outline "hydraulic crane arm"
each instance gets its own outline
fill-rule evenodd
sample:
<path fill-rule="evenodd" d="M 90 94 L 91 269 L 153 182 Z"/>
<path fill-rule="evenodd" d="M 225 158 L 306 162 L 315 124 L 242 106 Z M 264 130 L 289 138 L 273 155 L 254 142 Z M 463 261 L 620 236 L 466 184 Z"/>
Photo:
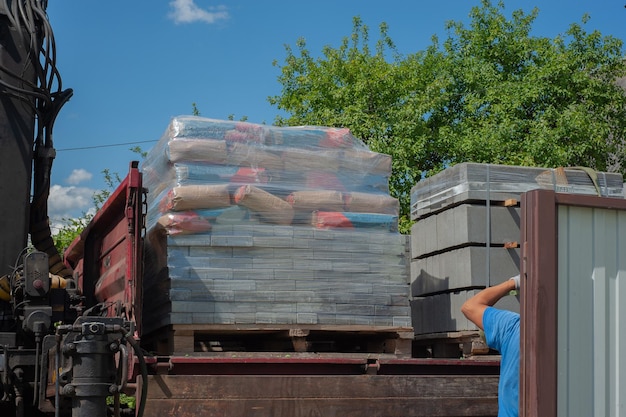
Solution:
<path fill-rule="evenodd" d="M 9 265 L 15 265 L 27 244 L 29 231 L 34 246 L 48 255 L 51 272 L 71 279 L 71 272 L 65 268 L 57 251 L 52 242 L 47 210 L 52 162 L 55 156 L 52 131 L 57 114 L 72 95 L 72 89 L 63 90 L 60 74 L 56 67 L 56 55 L 54 39 L 46 14 L 47 1 L 35 0 L 2 0 L 0 5 L 0 198 L 3 204 L 0 208 L 3 232 L 0 236 L 0 277 L 11 272 Z M 29 196 L 33 191 L 32 202 Z"/>

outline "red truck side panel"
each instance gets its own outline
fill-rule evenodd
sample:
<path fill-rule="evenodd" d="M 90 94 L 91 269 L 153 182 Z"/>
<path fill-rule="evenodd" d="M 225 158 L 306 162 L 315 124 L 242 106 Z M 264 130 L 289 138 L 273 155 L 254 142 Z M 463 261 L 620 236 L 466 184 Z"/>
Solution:
<path fill-rule="evenodd" d="M 144 195 L 142 185 L 142 176 L 138 168 L 138 161 L 133 161 L 130 165 L 129 173 L 100 209 L 86 228 L 74 241 L 66 251 L 64 259 L 65 263 L 74 270 L 74 277 L 82 294 L 85 298 L 87 309 L 101 302 L 108 310 L 110 316 L 124 316 L 129 320 L 135 321 L 137 328 L 137 334 L 140 334 L 141 312 L 142 243 Z"/>

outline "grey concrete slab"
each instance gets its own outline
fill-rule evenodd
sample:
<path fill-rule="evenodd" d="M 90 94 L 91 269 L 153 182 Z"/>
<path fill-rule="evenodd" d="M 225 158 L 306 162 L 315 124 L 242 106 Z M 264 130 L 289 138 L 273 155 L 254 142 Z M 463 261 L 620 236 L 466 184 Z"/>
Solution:
<path fill-rule="evenodd" d="M 319 324 L 319 319 L 317 314 L 315 313 L 302 313 L 298 312 L 296 316 L 296 323 L 299 324 Z"/>
<path fill-rule="evenodd" d="M 443 211 L 433 216 L 427 217 L 418 221 L 412 226 L 411 235 L 411 259 L 420 258 L 432 253 L 447 250 L 454 247 L 485 244 L 492 244 L 503 245 L 510 242 L 520 242 L 520 207 L 488 206 L 480 204 L 464 204 Z"/>
<path fill-rule="evenodd" d="M 416 296 L 475 287 L 494 285 L 519 273 L 520 252 L 518 248 L 513 249 L 476 247 L 466 247 L 424 258 L 411 261 L 411 295 Z"/>
<path fill-rule="evenodd" d="M 462 314 L 461 309 L 462 304 L 468 299 L 479 292 L 481 290 L 464 290 L 462 291 L 415 298 L 410 302 L 412 324 L 416 335 L 425 334 L 464 331 L 474 331 L 479 328 L 471 322 Z M 519 297 L 513 296 L 506 296 L 499 301 L 494 307 L 519 313 Z"/>

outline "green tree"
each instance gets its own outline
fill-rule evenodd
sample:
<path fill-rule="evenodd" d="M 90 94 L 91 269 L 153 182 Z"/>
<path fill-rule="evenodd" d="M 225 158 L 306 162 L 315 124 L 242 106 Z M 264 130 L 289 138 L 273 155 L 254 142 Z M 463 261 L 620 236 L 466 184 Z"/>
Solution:
<path fill-rule="evenodd" d="M 454 21 L 448 25 L 450 35 L 443 44 L 444 64 L 440 74 L 445 81 L 444 93 L 447 97 L 444 107 L 435 108 L 444 122 L 438 130 L 440 140 L 449 146 L 448 162 L 453 163 L 466 161 L 550 167 L 580 165 L 602 170 L 608 170 L 611 155 L 618 155 L 619 162 L 624 162 L 618 146 L 623 141 L 626 118 L 626 96 L 615 80 L 625 74 L 621 40 L 611 37 L 604 37 L 598 32 L 587 33 L 582 27 L 589 19 L 584 15 L 582 24 L 572 24 L 567 32 L 553 39 L 531 36 L 532 25 L 538 14 L 537 8 L 527 15 L 520 10 L 514 11 L 510 21 L 503 16 L 503 2 L 495 6 L 484 0 L 481 7 L 472 8 L 470 27 Z"/>
<path fill-rule="evenodd" d="M 281 94 L 269 98 L 269 102 L 289 115 L 275 119 L 278 125 L 321 125 L 347 127 L 376 151 L 390 154 L 394 159 L 389 191 L 401 201 L 401 230 L 406 231 L 409 225 L 410 191 L 417 181 L 454 164 L 467 161 L 549 167 L 583 165 L 599 169 L 622 169 L 624 156 L 620 145 L 624 137 L 626 118 L 626 97 L 614 81 L 625 73 L 621 41 L 598 32 L 586 33 L 583 27 L 588 17 L 583 17 L 582 24 L 572 24 L 567 32 L 553 39 L 531 35 L 532 24 L 539 13 L 535 8 L 529 15 L 518 9 L 509 20 L 504 15 L 504 4 L 485 0 L 471 10 L 469 28 L 460 22 L 447 23 L 448 36 L 441 44 L 436 36 L 427 49 L 405 56 L 399 54 L 388 34 L 387 24 L 382 23 L 374 50 L 370 49 L 369 31 L 360 18 L 354 17 L 352 36 L 344 39 L 338 48 L 326 46 L 317 59 L 309 52 L 304 39 L 296 40 L 297 52 L 287 45 L 284 64 L 273 63 L 281 69 L 278 80 L 282 87 Z"/>
<path fill-rule="evenodd" d="M 429 55 L 422 53 L 404 59 L 397 51 L 387 32 L 388 28 L 384 23 L 380 25 L 380 37 L 372 51 L 370 47 L 368 27 L 356 16 L 352 36 L 344 39 L 339 48 L 335 49 L 328 46 L 323 49 L 323 58 L 316 59 L 308 52 L 304 38 L 297 41 L 298 55 L 286 45 L 287 56 L 278 79 L 282 86 L 282 95 L 269 98 L 270 103 L 291 114 L 288 118 L 278 118 L 275 123 L 279 125 L 300 125 L 304 124 L 347 127 L 375 151 L 393 155 L 392 175 L 389 186 L 392 194 L 400 199 L 403 216 L 407 217 L 411 188 L 424 172 L 438 165 L 436 146 L 428 134 L 430 121 L 425 116 L 429 111 L 428 100 L 415 92 L 425 91 L 434 83 L 432 65 L 437 65 L 437 54 Z"/>
<path fill-rule="evenodd" d="M 92 214 L 84 213 L 79 218 L 66 218 L 62 219 L 64 224 L 52 236 L 54 244 L 58 252 L 62 257 L 64 252 L 87 225 L 93 216 Z"/>

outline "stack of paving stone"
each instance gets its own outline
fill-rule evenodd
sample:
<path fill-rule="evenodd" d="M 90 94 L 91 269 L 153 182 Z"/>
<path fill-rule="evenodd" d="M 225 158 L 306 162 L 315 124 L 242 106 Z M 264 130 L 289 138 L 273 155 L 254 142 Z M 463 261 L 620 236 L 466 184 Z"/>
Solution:
<path fill-rule="evenodd" d="M 471 330 L 477 330 L 462 314 L 460 308 L 464 301 L 485 287 L 497 284 L 519 273 L 520 255 L 520 213 L 519 202 L 522 193 L 539 188 L 550 189 L 560 192 L 624 198 L 622 174 L 595 172 L 585 169 L 554 169 L 465 163 L 456 165 L 420 182 L 411 191 L 411 216 L 416 222 L 411 229 L 411 250 L 410 273 L 412 321 L 416 335 Z M 510 296 L 503 299 L 495 306 L 519 312 L 519 297 Z"/>
<path fill-rule="evenodd" d="M 390 156 L 371 151 L 347 129 L 316 127 L 277 127 L 188 116 L 173 119 L 159 143 L 151 150 L 142 166 L 145 186 L 149 189 L 147 225 L 144 318 L 144 332 L 172 324 L 287 324 L 356 325 L 410 327 L 409 289 L 407 279 L 406 238 L 397 232 L 399 201 L 389 196 L 388 179 L 391 172 Z"/>

